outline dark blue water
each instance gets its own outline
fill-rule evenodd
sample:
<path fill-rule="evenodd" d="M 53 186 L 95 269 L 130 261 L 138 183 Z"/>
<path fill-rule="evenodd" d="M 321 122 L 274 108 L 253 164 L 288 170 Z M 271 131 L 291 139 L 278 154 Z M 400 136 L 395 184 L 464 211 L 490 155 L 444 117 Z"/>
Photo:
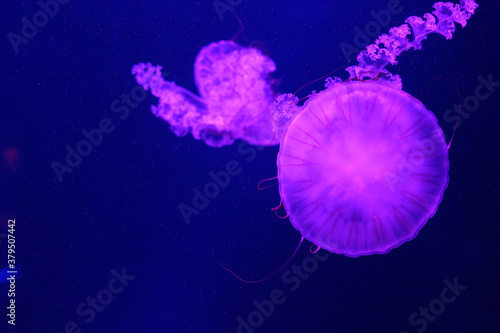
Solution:
<path fill-rule="evenodd" d="M 178 138 L 149 109 L 157 100 L 150 95 L 121 118 L 111 109 L 136 86 L 130 67 L 140 61 L 163 65 L 165 78 L 195 92 L 192 64 L 200 48 L 212 42 L 234 37 L 240 25 L 229 10 L 218 14 L 212 1 L 66 1 L 39 31 L 25 31 L 31 38 L 11 43 L 9 32 L 22 36 L 23 16 L 31 21 L 41 7 L 34 1 L 4 2 L 0 6 L 2 35 L 0 50 L 0 148 L 1 158 L 0 214 L 0 270 L 7 267 L 8 219 L 15 219 L 15 264 L 24 271 L 15 281 L 15 297 L 7 296 L 11 283 L 0 283 L 0 332 L 396 332 L 499 332 L 499 206 L 498 181 L 500 80 L 499 51 L 499 3 L 484 0 L 464 30 L 459 26 L 452 40 L 431 36 L 421 51 L 406 52 L 392 71 L 403 77 L 403 89 L 416 97 L 435 113 L 448 139 L 457 116 L 452 105 L 467 102 L 450 151 L 450 182 L 439 209 L 415 239 L 384 255 L 352 258 L 320 251 L 317 258 L 308 253 L 310 244 L 304 244 L 285 270 L 260 284 L 243 284 L 215 263 L 211 253 L 213 247 L 218 260 L 246 279 L 261 279 L 285 262 L 301 239 L 287 219 L 278 219 L 270 209 L 280 203 L 277 186 L 259 192 L 257 182 L 276 175 L 276 149 L 241 146 L 241 141 L 224 148 L 211 148 L 189 136 Z M 369 13 L 394 8 L 390 23 L 381 30 L 403 23 L 406 17 L 431 11 L 433 1 L 330 1 L 231 1 L 231 6 L 245 27 L 236 40 L 241 45 L 257 44 L 277 63 L 278 92 L 291 92 L 347 63 L 340 43 L 354 45 L 356 34 L 375 18 Z M 242 169 L 220 193 L 186 223 L 177 207 L 182 203 L 192 205 L 193 189 L 201 189 L 233 160 Z M 85 137 L 82 131 L 90 131 L 104 125 L 107 132 L 90 154 L 63 173 L 61 182 L 51 166 L 55 161 L 64 164 L 68 149 L 75 149 Z M 7 323 L 10 300 L 15 299 L 15 326 Z M 320 80 L 298 93 L 300 98 L 323 85 Z M 347 72 L 340 70 L 336 75 L 347 78 Z"/>

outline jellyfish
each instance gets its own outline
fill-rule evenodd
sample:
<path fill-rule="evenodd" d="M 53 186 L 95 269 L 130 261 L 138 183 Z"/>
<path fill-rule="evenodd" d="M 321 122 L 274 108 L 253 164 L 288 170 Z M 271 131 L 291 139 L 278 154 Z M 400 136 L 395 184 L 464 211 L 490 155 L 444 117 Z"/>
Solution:
<path fill-rule="evenodd" d="M 278 140 L 273 140 L 274 136 L 272 129 L 273 124 L 271 111 L 275 97 L 270 84 L 270 74 L 276 70 L 276 64 L 258 49 L 239 45 L 232 41 L 221 41 L 205 46 L 196 57 L 194 68 L 195 82 L 199 92 L 198 96 L 172 82 L 166 81 L 161 74 L 162 66 L 154 66 L 150 63 L 140 63 L 133 66 L 132 71 L 138 84 L 160 99 L 157 106 L 152 106 L 152 112 L 169 123 L 172 131 L 178 136 L 184 136 L 191 133 L 195 139 L 204 140 L 208 146 L 219 147 L 232 144 L 238 138 L 253 145 L 266 146 L 278 144 Z"/>
<path fill-rule="evenodd" d="M 478 6 L 474 0 L 462 0 L 460 4 L 437 2 L 432 13 L 426 13 L 423 18 L 409 17 L 402 26 L 391 28 L 357 56 L 358 65 L 347 68 L 350 78 L 343 82 L 338 78 L 327 78 L 324 91 L 311 94 L 302 107 L 296 104 L 298 99 L 291 94 L 283 94 L 277 98 L 273 109 L 274 117 L 273 129 L 280 140 L 280 148 L 277 160 L 280 197 L 291 223 L 305 239 L 328 251 L 352 257 L 385 253 L 416 237 L 419 231 L 436 212 L 448 183 L 449 160 L 447 143 L 435 116 L 418 100 L 402 90 L 402 79 L 385 69 L 388 64 L 397 65 L 397 57 L 405 50 L 421 48 L 423 40 L 431 33 L 439 33 L 447 39 L 451 39 L 457 22 L 464 27 Z"/>

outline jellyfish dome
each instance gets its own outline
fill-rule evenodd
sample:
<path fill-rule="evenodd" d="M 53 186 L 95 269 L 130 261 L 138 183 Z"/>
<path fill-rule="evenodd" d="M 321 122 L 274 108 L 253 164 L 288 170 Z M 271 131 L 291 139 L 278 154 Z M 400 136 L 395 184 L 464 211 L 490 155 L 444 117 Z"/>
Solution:
<path fill-rule="evenodd" d="M 133 66 L 132 72 L 136 77 L 136 81 L 146 90 L 150 89 L 153 95 L 159 98 L 158 106 L 152 106 L 153 113 L 169 123 L 173 132 L 179 137 L 191 133 L 195 139 L 204 140 L 208 146 L 219 147 L 232 144 L 235 139 L 245 140 L 251 144 L 264 146 L 280 143 L 273 139 L 271 108 L 275 98 L 269 82 L 269 74 L 276 70 L 275 63 L 258 49 L 242 46 L 230 41 L 221 41 L 204 47 L 197 56 L 194 67 L 195 82 L 200 95 L 198 96 L 172 82 L 166 81 L 161 74 L 162 66 L 154 66 L 150 63 L 141 63 Z"/>
<path fill-rule="evenodd" d="M 382 36 L 358 56 L 359 65 L 349 68 L 351 78 L 343 83 L 339 78 L 327 79 L 326 89 L 309 97 L 302 107 L 284 101 L 294 100 L 290 94 L 280 96 L 275 103 L 275 131 L 281 140 L 277 163 L 280 195 L 291 222 L 304 238 L 329 251 L 352 257 L 385 253 L 416 236 L 419 231 L 436 212 L 448 183 L 448 148 L 442 131 L 434 114 L 415 98 L 401 90 L 401 79 L 384 69 L 387 64 L 396 62 L 396 55 L 412 47 L 417 48 L 428 33 L 437 32 L 450 39 L 456 22 L 465 24 L 478 4 L 467 0 L 458 5 L 437 2 L 433 15 L 426 13 L 424 21 L 415 17 L 409 18 L 406 25 L 390 30 L 391 34 Z M 408 40 L 411 25 L 414 40 Z"/>
<path fill-rule="evenodd" d="M 285 207 L 295 228 L 307 239 L 324 249 L 350 256 L 384 253 L 416 235 L 426 222 L 436 211 L 448 183 L 448 154 L 444 136 L 437 123 L 436 117 L 417 100 L 406 93 L 374 82 L 367 81 L 342 84 L 314 96 L 305 103 L 304 110 L 298 113 L 287 127 L 281 144 L 278 161 L 278 177 Z"/>

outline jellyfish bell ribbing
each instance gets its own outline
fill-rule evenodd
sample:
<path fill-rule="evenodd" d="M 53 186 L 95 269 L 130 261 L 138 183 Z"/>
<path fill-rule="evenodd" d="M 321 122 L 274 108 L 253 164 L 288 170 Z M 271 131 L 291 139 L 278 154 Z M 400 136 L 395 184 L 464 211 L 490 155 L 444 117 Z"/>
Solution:
<path fill-rule="evenodd" d="M 464 27 L 478 6 L 474 0 L 461 0 L 460 4 L 438 2 L 434 4 L 434 12 L 424 14 L 424 19 L 414 16 L 407 19 L 405 24 L 391 29 L 358 55 L 358 65 L 346 68 L 351 76 L 345 83 L 338 78 L 326 79 L 326 90 L 312 94 L 302 107 L 296 105 L 297 98 L 292 94 L 284 94 L 278 97 L 273 108 L 273 130 L 281 142 L 277 163 L 280 194 L 293 226 L 306 238 L 318 246 L 333 252 L 353 257 L 378 253 L 383 254 L 414 238 L 425 224 L 436 212 L 448 183 L 449 162 L 446 141 L 433 113 L 426 109 L 422 103 L 402 90 L 402 79 L 385 68 L 390 64 L 395 65 L 397 57 L 403 52 L 412 48 L 418 50 L 429 33 L 437 33 L 451 39 L 457 22 Z"/>
<path fill-rule="evenodd" d="M 293 225 L 304 237 L 320 247 L 332 252 L 354 257 L 386 252 L 415 237 L 424 224 L 436 211 L 448 182 L 448 157 L 445 139 L 434 115 L 417 100 L 404 92 L 373 81 L 361 82 L 354 81 L 335 85 L 311 97 L 286 126 L 278 157 L 278 175 L 283 203 Z"/>

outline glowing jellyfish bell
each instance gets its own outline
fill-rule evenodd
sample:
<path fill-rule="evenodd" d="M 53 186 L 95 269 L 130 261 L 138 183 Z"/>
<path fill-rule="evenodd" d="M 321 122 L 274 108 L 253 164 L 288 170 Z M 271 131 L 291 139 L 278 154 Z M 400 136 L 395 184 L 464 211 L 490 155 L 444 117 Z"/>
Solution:
<path fill-rule="evenodd" d="M 348 68 L 350 79 L 342 83 L 340 79 L 327 79 L 326 90 L 311 96 L 301 108 L 288 101 L 297 99 L 291 94 L 279 96 L 274 113 L 276 135 L 282 138 L 277 162 L 280 195 L 291 222 L 304 238 L 329 251 L 353 257 L 385 253 L 416 236 L 418 232 L 435 213 L 448 183 L 448 148 L 436 118 L 420 101 L 403 91 L 400 77 L 389 73 L 385 68 L 389 63 L 396 64 L 396 57 L 402 52 L 411 48 L 420 49 L 422 40 L 430 33 L 439 33 L 451 39 L 456 22 L 464 26 L 478 5 L 472 0 L 464 0 L 459 6 L 448 3 L 435 3 L 433 15 L 427 13 L 424 20 L 418 17 L 409 17 L 404 25 L 390 29 L 390 34 L 381 36 L 358 56 L 359 65 Z M 411 28 L 414 37 L 411 42 L 408 38 Z"/>
<path fill-rule="evenodd" d="M 221 41 L 206 46 L 199 52 L 194 65 L 195 81 L 200 97 L 172 82 L 166 81 L 161 74 L 162 66 L 154 66 L 150 63 L 141 63 L 133 66 L 132 72 L 136 77 L 136 81 L 146 90 L 150 89 L 153 95 L 159 98 L 158 105 L 152 107 L 153 114 L 169 122 L 172 131 L 179 137 L 191 133 L 195 139 L 204 140 L 208 146 L 219 147 L 232 144 L 236 138 L 244 140 L 251 144 L 265 146 L 279 143 L 273 138 L 271 109 L 275 98 L 269 83 L 269 74 L 276 70 L 276 64 L 258 49 L 242 46 L 230 41 Z"/>

